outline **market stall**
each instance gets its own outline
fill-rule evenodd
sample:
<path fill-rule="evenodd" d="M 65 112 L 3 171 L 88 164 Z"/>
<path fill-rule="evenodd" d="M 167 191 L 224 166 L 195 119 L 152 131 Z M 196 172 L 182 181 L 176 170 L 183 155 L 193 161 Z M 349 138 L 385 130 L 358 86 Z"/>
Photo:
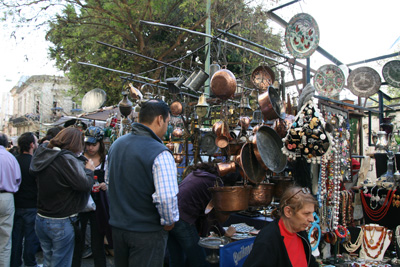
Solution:
<path fill-rule="evenodd" d="M 397 187 L 400 180 L 399 167 L 400 154 L 392 152 L 391 140 L 400 135 L 393 133 L 393 126 L 385 116 L 382 103 L 377 110 L 358 103 L 338 100 L 338 94 L 346 87 L 361 100 L 378 93 L 381 100 L 380 88 L 383 84 L 380 74 L 372 68 L 364 67 L 353 69 L 347 79 L 335 58 L 335 64 L 322 65 L 315 71 L 311 82 L 309 63 L 305 67 L 304 88 L 300 91 L 295 75 L 293 83 L 298 89 L 299 94 L 296 105 L 285 93 L 285 81 L 271 64 L 262 64 L 245 76 L 250 77 L 246 87 L 241 79 L 225 66 L 213 63 L 207 72 L 199 68 L 192 68 L 190 75 L 182 74 L 159 81 L 146 78 L 137 88 L 133 85 L 144 77 L 134 74 L 124 77 L 123 97 L 117 109 L 110 109 L 102 111 L 106 115 L 105 136 L 110 145 L 120 136 L 130 132 L 130 125 L 140 112 L 140 104 L 155 97 L 169 102 L 172 116 L 163 141 L 172 152 L 178 169 L 178 182 L 182 181 L 191 170 L 192 165 L 202 161 L 215 162 L 221 177 L 233 172 L 239 172 L 242 178 L 233 185 L 227 186 L 219 183 L 209 189 L 212 195 L 213 209 L 231 216 L 224 226 L 237 225 L 238 234 L 228 241 L 235 241 L 254 237 L 258 230 L 273 220 L 270 212 L 279 205 L 279 200 L 284 190 L 294 184 L 309 188 L 318 200 L 319 208 L 316 212 L 316 222 L 308 232 L 312 248 L 321 263 L 330 264 L 352 263 L 357 264 L 384 264 L 397 261 L 398 244 L 394 241 L 398 236 L 400 197 Z M 293 60 L 275 51 L 275 56 L 285 59 L 282 63 L 293 69 L 296 59 L 307 59 L 316 51 L 320 51 L 318 24 L 309 14 L 299 13 L 285 24 L 285 44 Z M 363 117 L 371 117 L 372 113 L 379 116 L 380 122 L 375 152 L 370 155 L 363 155 L 363 133 L 360 125 Z M 365 158 L 372 156 L 376 161 L 376 179 L 368 179 L 354 170 L 354 159 L 364 165 Z M 397 70 L 399 61 L 392 60 L 382 68 L 383 77 L 391 86 L 400 87 L 400 76 L 391 74 Z M 226 240 L 218 236 L 202 240 L 199 244 L 207 248 L 215 249 Z M 83 116 L 94 119 L 102 114 L 97 113 Z M 355 216 L 355 209 L 361 209 L 362 216 Z M 209 261 L 216 262 L 217 256 L 213 253 Z M 142 22 L 162 27 L 166 25 Z M 244 251 L 243 260 L 249 251 Z M 210 78 L 209 86 L 204 84 Z"/>

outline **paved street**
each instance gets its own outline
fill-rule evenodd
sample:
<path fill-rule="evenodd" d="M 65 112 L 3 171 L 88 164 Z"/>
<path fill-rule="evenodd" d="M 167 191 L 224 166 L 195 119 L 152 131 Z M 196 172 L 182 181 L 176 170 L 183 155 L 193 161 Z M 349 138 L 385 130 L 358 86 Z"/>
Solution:
<path fill-rule="evenodd" d="M 86 259 L 82 259 L 82 263 L 81 266 L 84 267 L 93 267 L 94 265 L 94 263 L 93 256 L 90 257 Z M 107 266 L 110 267 L 114 267 L 114 258 L 111 256 L 107 256 Z M 43 259 L 42 252 L 40 252 L 36 255 L 37 257 L 38 264 L 42 264 L 43 263 Z"/>

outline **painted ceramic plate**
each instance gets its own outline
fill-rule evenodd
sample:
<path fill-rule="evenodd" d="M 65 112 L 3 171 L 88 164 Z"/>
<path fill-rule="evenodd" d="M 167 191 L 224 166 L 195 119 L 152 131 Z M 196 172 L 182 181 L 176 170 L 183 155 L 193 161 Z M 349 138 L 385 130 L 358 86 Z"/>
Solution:
<path fill-rule="evenodd" d="M 394 61 L 390 61 L 385 64 L 382 69 L 382 74 L 386 82 L 393 87 L 400 88 L 400 60 L 392 60 Z"/>
<path fill-rule="evenodd" d="M 345 77 L 341 69 L 335 65 L 331 64 L 327 64 L 320 67 L 317 71 L 314 77 L 314 86 L 319 94 L 326 97 L 332 97 L 337 96 L 344 87 L 345 83 Z"/>
<path fill-rule="evenodd" d="M 291 18 L 286 28 L 285 35 L 285 40 L 286 46 L 290 54 L 297 58 L 302 59 L 310 57 L 314 53 L 318 46 L 320 37 L 319 28 L 314 18 L 308 14 L 304 13 L 300 13 Z"/>
<path fill-rule="evenodd" d="M 351 71 L 347 80 L 348 87 L 353 94 L 360 97 L 367 97 L 371 96 L 376 93 L 379 89 L 381 85 L 381 78 L 378 72 L 373 69 L 369 67 L 360 67 L 352 71 Z"/>

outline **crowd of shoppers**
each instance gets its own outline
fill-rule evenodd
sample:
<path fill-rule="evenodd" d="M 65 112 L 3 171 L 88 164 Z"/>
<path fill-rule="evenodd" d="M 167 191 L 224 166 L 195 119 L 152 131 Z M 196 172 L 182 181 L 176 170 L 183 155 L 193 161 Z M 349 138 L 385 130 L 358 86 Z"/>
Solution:
<path fill-rule="evenodd" d="M 0 266 L 37 266 L 36 253 L 40 248 L 43 252 L 43 266 L 80 266 L 85 239 L 86 225 L 90 224 L 91 245 L 95 267 L 106 266 L 105 243 L 114 248 L 114 266 L 164 266 L 165 252 L 169 252 L 170 266 L 207 266 L 205 250 L 198 245 L 199 236 L 204 236 L 199 226 L 206 216 L 206 207 L 212 198 L 208 188 L 213 186 L 219 177 L 214 163 L 198 164 L 178 187 L 177 168 L 172 153 L 163 143 L 162 139 L 167 130 L 170 118 L 170 109 L 163 100 L 151 100 L 142 104 L 137 123 L 133 123 L 131 132 L 120 137 L 113 143 L 107 154 L 103 140 L 103 129 L 91 125 L 84 131 L 74 127 L 50 129 L 45 138 L 38 140 L 34 133 L 28 132 L 21 135 L 18 140 L 19 154 L 15 157 L 4 148 L 8 145 L 7 135 L 0 134 Z M 303 206 L 295 205 L 303 191 L 296 191 L 287 199 L 281 210 L 283 217 L 273 230 L 286 229 L 290 233 L 303 230 L 301 222 L 307 223 L 315 203 L 311 201 Z M 261 238 L 256 239 L 255 250 L 263 253 L 264 237 L 267 233 L 261 232 Z M 236 231 L 229 227 L 225 235 L 230 236 Z M 252 253 L 248 262 L 254 261 L 256 257 Z M 296 254 L 300 261 L 304 261 L 303 255 Z M 225 181 L 237 181 L 225 177 L 221 177 Z M 221 233 L 226 232 L 218 225 Z M 91 198 L 95 204 L 95 209 L 91 203 Z"/>

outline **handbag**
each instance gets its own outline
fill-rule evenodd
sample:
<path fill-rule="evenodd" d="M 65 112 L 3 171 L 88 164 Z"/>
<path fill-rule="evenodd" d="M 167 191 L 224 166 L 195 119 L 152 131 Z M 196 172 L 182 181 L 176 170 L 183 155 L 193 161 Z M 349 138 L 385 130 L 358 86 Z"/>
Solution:
<path fill-rule="evenodd" d="M 89 197 L 88 202 L 86 206 L 81 212 L 86 212 L 95 211 L 96 209 L 96 205 L 91 195 L 89 195 Z"/>

